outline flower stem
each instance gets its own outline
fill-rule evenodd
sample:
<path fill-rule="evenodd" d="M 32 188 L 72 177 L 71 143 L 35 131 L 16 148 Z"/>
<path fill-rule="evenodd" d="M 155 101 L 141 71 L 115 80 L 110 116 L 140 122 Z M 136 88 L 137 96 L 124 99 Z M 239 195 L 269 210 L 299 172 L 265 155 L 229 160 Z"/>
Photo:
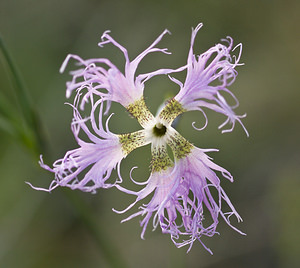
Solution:
<path fill-rule="evenodd" d="M 15 96 L 25 122 L 25 126 L 29 130 L 27 134 L 28 137 L 23 142 L 35 155 L 39 155 L 39 153 L 43 150 L 45 143 L 43 138 L 41 124 L 37 113 L 31 101 L 28 93 L 19 73 L 5 44 L 0 34 L 0 50 L 3 57 L 3 61 L 9 75 L 13 84 L 13 87 L 15 91 Z"/>

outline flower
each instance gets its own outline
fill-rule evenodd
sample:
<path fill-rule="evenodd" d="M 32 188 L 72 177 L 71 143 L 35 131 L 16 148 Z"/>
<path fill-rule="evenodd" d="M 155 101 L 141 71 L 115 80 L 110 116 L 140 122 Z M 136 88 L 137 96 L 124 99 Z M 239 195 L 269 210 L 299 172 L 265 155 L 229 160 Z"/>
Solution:
<path fill-rule="evenodd" d="M 97 189 L 115 187 L 125 193 L 136 196 L 135 201 L 122 211 L 113 210 L 121 214 L 130 210 L 138 203 L 153 194 L 149 203 L 140 206 L 138 211 L 122 221 L 127 221 L 138 216 L 144 217 L 141 222 L 142 230 L 141 236 L 143 239 L 151 217 L 154 229 L 159 226 L 163 233 L 170 234 L 172 240 L 177 247 L 189 245 L 188 252 L 197 239 L 211 253 L 210 249 L 203 244 L 202 236 L 210 237 L 218 233 L 217 228 L 220 216 L 232 228 L 238 232 L 244 234 L 232 225 L 229 218 L 233 215 L 241 222 L 241 219 L 221 185 L 220 175 L 232 182 L 234 178 L 227 170 L 214 163 L 207 153 L 217 149 L 201 149 L 192 144 L 179 134 L 172 124 L 179 114 L 197 109 L 202 112 L 206 120 L 205 129 L 208 117 L 202 108 L 207 108 L 227 116 L 226 120 L 220 128 L 231 122 L 232 127 L 221 132 L 232 131 L 237 120 L 249 135 L 241 120 L 245 116 L 237 116 L 233 110 L 238 104 L 237 99 L 228 88 L 234 81 L 237 75 L 235 68 L 240 66 L 241 44 L 232 49 L 233 41 L 229 36 L 224 42 L 228 45 L 218 44 L 196 58 L 193 51 L 194 40 L 202 24 L 199 24 L 192 32 L 191 44 L 187 64 L 176 69 L 159 69 L 147 74 L 135 75 L 138 65 L 145 56 L 152 52 L 170 53 L 165 49 L 156 48 L 157 44 L 168 31 L 166 30 L 143 52 L 132 61 L 129 60 L 127 50 L 113 39 L 107 30 L 103 35 L 99 47 L 111 43 L 123 52 L 125 59 L 125 68 L 123 73 L 109 60 L 104 58 L 84 60 L 75 55 L 68 55 L 61 68 L 62 72 L 71 58 L 78 61 L 82 68 L 71 72 L 72 80 L 67 83 L 67 98 L 76 90 L 74 102 L 71 106 L 73 111 L 72 131 L 79 147 L 66 153 L 63 158 L 55 161 L 52 168 L 46 165 L 41 158 L 40 166 L 56 175 L 48 189 L 33 187 L 38 190 L 50 191 L 59 186 L 66 186 L 70 188 L 95 193 Z M 156 116 L 152 115 L 145 103 L 143 95 L 145 82 L 154 76 L 179 72 L 187 69 L 187 74 L 184 84 L 173 77 L 169 78 L 181 87 L 178 94 L 166 103 Z M 121 162 L 131 151 L 151 143 L 151 173 L 147 181 L 142 183 L 134 181 L 130 172 L 132 182 L 145 187 L 138 191 L 133 191 L 123 187 L 120 166 Z M 109 116 L 103 128 L 103 107 L 106 103 L 106 114 L 109 110 L 111 102 L 117 102 L 124 106 L 130 114 L 138 120 L 142 129 L 133 133 L 113 134 L 108 127 Z M 87 118 L 83 118 L 78 108 L 85 110 L 89 101 L 91 109 Z M 118 177 L 112 184 L 107 182 L 113 169 L 117 169 Z M 230 106 L 223 95 L 225 92 L 236 101 L 236 105 Z M 230 54 L 236 47 L 240 48 L 239 56 L 236 58 Z M 166 147 L 170 147 L 173 154 L 174 162 L 169 155 Z M 85 134 L 88 142 L 79 137 L 81 133 Z"/>

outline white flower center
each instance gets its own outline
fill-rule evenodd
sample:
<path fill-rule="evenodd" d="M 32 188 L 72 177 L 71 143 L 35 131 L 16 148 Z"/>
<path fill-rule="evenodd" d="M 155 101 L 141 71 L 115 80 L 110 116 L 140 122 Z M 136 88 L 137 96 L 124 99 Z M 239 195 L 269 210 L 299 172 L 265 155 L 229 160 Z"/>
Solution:
<path fill-rule="evenodd" d="M 156 147 L 158 146 L 159 147 L 167 144 L 168 140 L 170 140 L 170 137 L 174 134 L 172 130 L 174 130 L 168 125 L 164 125 L 159 118 L 155 118 L 154 123 L 145 128 L 147 138 L 150 143 L 152 143 L 152 146 Z"/>

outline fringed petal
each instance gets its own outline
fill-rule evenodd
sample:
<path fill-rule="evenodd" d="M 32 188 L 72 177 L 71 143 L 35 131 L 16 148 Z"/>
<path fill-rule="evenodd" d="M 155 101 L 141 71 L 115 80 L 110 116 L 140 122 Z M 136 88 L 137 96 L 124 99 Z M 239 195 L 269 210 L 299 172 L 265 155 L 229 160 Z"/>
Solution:
<path fill-rule="evenodd" d="M 233 130 L 236 121 L 239 122 L 248 136 L 248 132 L 240 120 L 243 116 L 236 115 L 233 110 L 239 105 L 230 106 L 228 105 L 225 99 L 221 94 L 223 92 L 228 92 L 233 99 L 237 102 L 236 98 L 231 91 L 229 91 L 227 87 L 231 85 L 235 80 L 238 74 L 235 68 L 240 65 L 242 65 L 239 61 L 241 57 L 242 46 L 240 43 L 233 49 L 233 41 L 231 37 L 221 40 L 226 44 L 217 44 L 199 56 L 198 57 L 194 54 L 193 49 L 195 38 L 202 25 L 200 23 L 192 33 L 191 43 L 187 65 L 187 75 L 184 84 L 182 84 L 179 92 L 174 99 L 180 103 L 184 109 L 188 111 L 193 110 L 199 110 L 203 113 L 202 106 L 223 114 L 227 117 L 226 123 L 231 123 L 232 127 L 222 131 L 223 133 Z M 237 58 L 235 55 L 231 56 L 231 52 L 237 48 L 240 48 Z M 174 81 L 180 85 L 176 80 Z"/>
<path fill-rule="evenodd" d="M 44 164 L 42 157 L 39 165 L 43 168 L 55 174 L 55 178 L 49 188 L 43 190 L 51 191 L 58 186 L 68 187 L 72 189 L 78 189 L 82 191 L 95 193 L 98 188 L 109 188 L 122 181 L 121 177 L 113 183 L 108 183 L 106 182 L 110 176 L 113 169 L 116 169 L 120 164 L 122 159 L 126 156 L 122 149 L 122 145 L 119 140 L 118 136 L 109 131 L 106 124 L 106 131 L 102 125 L 103 102 L 101 99 L 92 106 L 90 118 L 83 119 L 77 108 L 82 93 L 78 92 L 73 105 L 71 105 L 73 109 L 73 121 L 71 127 L 75 138 L 79 146 L 77 149 L 74 149 L 67 152 L 64 157 L 55 161 L 52 168 Z M 100 119 L 97 125 L 94 116 L 94 112 L 99 105 L 99 114 Z M 81 130 L 89 140 L 87 141 L 83 140 L 79 137 Z M 42 190 L 42 188 L 36 188 L 34 189 Z"/>
<path fill-rule="evenodd" d="M 215 151 L 214 149 L 204 150 L 193 147 L 192 152 L 182 159 L 176 161 L 176 165 L 160 172 L 152 172 L 146 186 L 138 192 L 133 192 L 123 188 L 119 188 L 120 190 L 137 196 L 136 200 L 123 211 L 117 211 L 122 214 L 130 209 L 139 201 L 154 193 L 151 201 L 147 204 L 140 207 L 138 211 L 124 220 L 126 221 L 140 215 L 145 216 L 141 222 L 142 231 L 141 236 L 143 238 L 150 219 L 153 215 L 153 230 L 159 225 L 163 233 L 170 234 L 172 240 L 177 247 L 188 246 L 188 252 L 196 240 L 200 241 L 204 248 L 212 254 L 211 250 L 205 246 L 202 240 L 203 236 L 211 237 L 219 232 L 216 231 L 219 221 L 220 215 L 230 227 L 242 234 L 244 234 L 229 222 L 229 216 L 235 215 L 239 222 L 241 218 L 233 206 L 230 200 L 220 185 L 220 180 L 216 173 L 217 172 L 221 173 L 224 177 L 232 181 L 232 176 L 228 171 L 214 163 L 210 159 L 204 152 Z M 224 204 L 229 211 L 224 212 Z"/>
<path fill-rule="evenodd" d="M 162 49 L 156 47 L 165 34 L 169 33 L 166 29 L 150 46 L 132 61 L 129 60 L 127 49 L 112 38 L 109 31 L 104 32 L 101 38 L 102 40 L 98 45 L 101 47 L 108 43 L 112 44 L 123 52 L 125 59 L 125 65 L 124 72 L 120 71 L 110 60 L 104 58 L 83 60 L 83 59 L 76 55 L 71 54 L 67 56 L 60 69 L 60 73 L 64 71 L 70 59 L 76 60 L 83 68 L 71 72 L 72 80 L 67 83 L 67 89 L 66 94 L 68 98 L 73 91 L 84 88 L 88 89 L 88 94 L 95 94 L 101 96 L 106 101 L 110 103 L 111 101 L 118 102 L 126 108 L 129 105 L 141 99 L 143 95 L 144 86 L 144 82 L 154 76 L 164 74 L 168 74 L 182 70 L 182 67 L 176 70 L 170 69 L 162 69 L 151 72 L 147 74 L 142 74 L 136 77 L 135 74 L 139 64 L 144 57 L 150 53 L 155 52 L 161 52 L 166 54 L 170 54 L 166 48 Z M 83 98 L 80 107 L 84 108 L 87 98 Z M 106 113 L 108 110 L 110 105 L 108 105 Z"/>

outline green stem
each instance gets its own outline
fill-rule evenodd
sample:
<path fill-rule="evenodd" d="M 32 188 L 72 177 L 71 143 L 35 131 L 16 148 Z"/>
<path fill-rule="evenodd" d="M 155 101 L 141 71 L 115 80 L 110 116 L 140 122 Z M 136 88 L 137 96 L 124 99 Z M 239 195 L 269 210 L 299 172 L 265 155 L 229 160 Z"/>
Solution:
<path fill-rule="evenodd" d="M 32 131 L 28 127 L 24 125 L 24 123 L 20 118 L 16 110 L 10 103 L 6 97 L 0 92 L 0 128 L 8 133 L 8 134 L 12 136 L 12 138 L 18 141 L 22 144 L 29 148 L 34 148 L 38 147 L 35 144 L 34 137 Z M 36 151 L 35 149 L 34 152 Z"/>
<path fill-rule="evenodd" d="M 17 101 L 20 107 L 22 115 L 29 130 L 31 130 L 33 136 L 32 138 L 32 142 L 28 142 L 26 145 L 37 155 L 42 151 L 45 145 L 41 129 L 40 121 L 38 117 L 37 113 L 34 108 L 28 94 L 20 75 L 16 67 L 13 62 L 12 58 L 0 34 L 0 49 L 4 58 L 4 62 L 6 66 L 15 90 L 16 94 Z"/>

